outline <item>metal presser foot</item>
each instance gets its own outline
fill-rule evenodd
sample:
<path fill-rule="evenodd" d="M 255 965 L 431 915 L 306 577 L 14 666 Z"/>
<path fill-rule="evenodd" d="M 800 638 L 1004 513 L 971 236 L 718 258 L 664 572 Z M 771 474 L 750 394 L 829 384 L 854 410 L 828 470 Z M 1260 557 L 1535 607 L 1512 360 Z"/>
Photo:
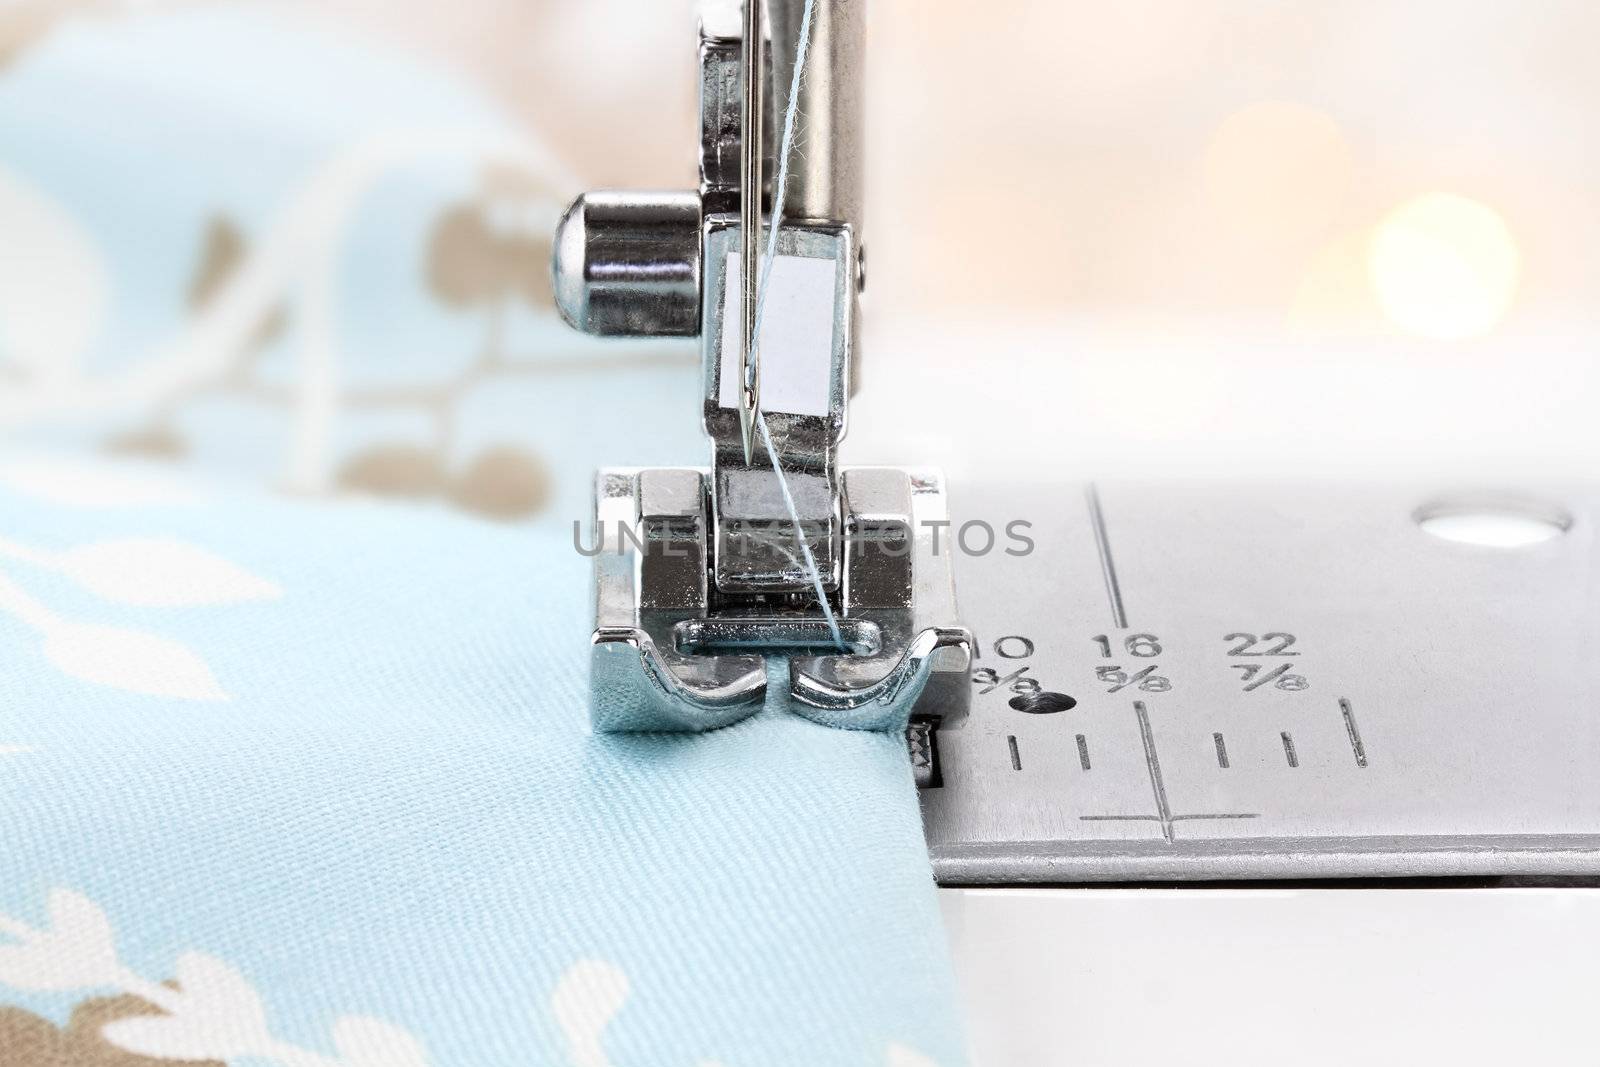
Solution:
<path fill-rule="evenodd" d="M 861 287 L 860 65 L 864 0 L 831 0 L 816 6 L 786 190 L 769 190 L 770 164 L 796 58 L 803 2 L 770 0 L 771 38 L 761 31 L 761 5 L 709 5 L 701 27 L 701 184 L 698 193 L 589 193 L 572 204 L 557 235 L 554 268 L 557 301 L 568 323 L 591 334 L 615 336 L 700 336 L 704 355 L 703 424 L 713 443 L 710 468 L 602 469 L 596 480 L 596 625 L 592 651 L 591 715 L 600 731 L 700 731 L 732 724 L 762 708 L 769 657 L 787 660 L 793 709 L 821 723 L 857 729 L 901 729 L 911 715 L 959 718 L 969 702 L 970 633 L 957 623 L 942 478 L 932 470 L 837 467 L 856 355 L 858 294 Z M 742 268 L 762 251 L 764 196 L 782 201 L 782 219 L 756 361 L 753 291 Z"/>

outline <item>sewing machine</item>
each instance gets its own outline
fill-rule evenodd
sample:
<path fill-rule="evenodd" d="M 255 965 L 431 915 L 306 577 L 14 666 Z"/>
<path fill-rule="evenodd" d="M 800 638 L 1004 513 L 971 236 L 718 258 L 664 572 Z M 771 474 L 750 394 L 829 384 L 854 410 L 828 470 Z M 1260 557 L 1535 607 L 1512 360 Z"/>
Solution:
<path fill-rule="evenodd" d="M 932 469 L 840 467 L 836 456 L 861 361 L 864 226 L 861 189 L 863 2 L 823 0 L 806 27 L 799 0 L 772 0 L 768 32 L 759 5 L 713 4 L 702 22 L 700 189 L 670 194 L 590 193 L 572 206 L 556 243 L 557 300 L 574 327 L 608 336 L 699 336 L 704 354 L 702 421 L 712 443 L 710 468 L 606 469 L 596 479 L 597 521 L 619 549 L 598 559 L 592 686 L 596 729 L 715 729 L 755 712 L 772 684 L 786 685 L 796 712 L 837 727 L 880 729 L 905 723 L 929 848 L 966 986 L 979 1063 L 1144 1062 L 1163 1057 L 1316 1060 L 1501 1057 L 1536 1046 L 1556 1055 L 1580 1041 L 1563 945 L 1600 932 L 1593 895 L 1561 886 L 1600 875 L 1600 787 L 1589 768 L 1600 741 L 1596 719 L 1594 494 L 1571 486 L 1489 496 L 1415 487 L 1052 485 L 994 475 L 949 485 Z M 1545 535 L 1520 546 L 1483 547 L 1449 539 L 1464 515 L 1506 516 Z M 751 262 L 762 262 L 763 215 L 777 215 L 770 316 L 759 322 Z M 1073 1018 L 1123 1011 L 1116 1048 Z M 1435 988 L 1420 1012 L 1406 971 L 1419 967 Z M 1486 950 L 1427 968 L 1464 942 Z"/>

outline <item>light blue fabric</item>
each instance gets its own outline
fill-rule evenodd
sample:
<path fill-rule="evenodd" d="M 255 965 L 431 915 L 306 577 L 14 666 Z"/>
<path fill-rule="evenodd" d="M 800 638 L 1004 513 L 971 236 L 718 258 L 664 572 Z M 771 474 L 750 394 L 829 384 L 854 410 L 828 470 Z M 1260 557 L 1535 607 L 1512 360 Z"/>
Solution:
<path fill-rule="evenodd" d="M 325 1054 L 336 1017 L 371 1014 L 409 1030 L 440 1064 L 592 1063 L 568 1045 L 550 1001 L 562 977 L 583 961 L 603 961 L 625 973 L 630 995 L 604 1036 L 615 1064 L 884 1064 L 894 1043 L 951 1066 L 960 1060 L 950 985 L 903 742 L 892 736 L 828 730 L 773 708 L 749 723 L 707 736 L 595 737 L 586 731 L 587 560 L 551 536 L 415 509 L 366 504 L 305 504 L 208 488 L 159 506 L 68 508 L 16 490 L 24 460 L 0 474 L 5 539 L 40 552 L 159 536 L 222 557 L 280 594 L 206 606 L 119 605 L 42 566 L 6 564 L 4 573 L 61 619 L 151 634 L 186 647 L 209 671 L 226 700 L 160 699 L 84 682 L 57 668 L 30 627 L 0 614 L 0 841 L 0 914 L 39 929 L 51 889 L 71 888 L 104 910 L 125 965 L 151 981 L 170 978 L 180 954 L 198 950 L 227 962 L 259 990 L 276 1037 Z M 12 989 L 0 954 L 0 999 L 57 1020 L 93 989 Z"/>
<path fill-rule="evenodd" d="M 430 287 L 430 243 L 442 215 L 460 205 L 480 205 L 508 233 L 546 240 L 564 203 L 586 186 L 536 130 L 523 128 L 464 78 L 326 23 L 287 16 L 271 4 L 219 2 L 131 14 L 70 18 L 0 68 L 0 266 L 13 257 L 15 270 L 0 269 L 0 432 L 91 447 L 159 421 L 180 440 L 187 459 L 275 485 L 321 491 L 349 459 L 374 449 L 435 448 L 439 408 L 451 419 L 442 459 L 461 468 L 486 449 L 509 446 L 535 454 L 552 473 L 547 513 L 566 523 L 587 513 L 592 469 L 599 465 L 700 463 L 708 453 L 699 418 L 697 345 L 686 341 L 597 342 L 566 328 L 547 303 L 518 298 L 447 304 Z M 245 264 L 294 227 L 331 230 L 332 279 L 315 278 L 318 249 L 298 246 L 265 311 L 281 313 L 285 326 L 256 345 L 217 345 L 206 367 L 149 394 L 122 400 L 132 377 L 194 335 L 198 317 L 190 299 L 210 229 L 221 221 L 239 232 Z M 334 421 L 302 469 L 307 297 L 331 283 L 329 335 L 339 388 Z M 344 210 L 323 218 L 306 210 L 342 166 L 386 139 L 423 147 L 443 139 L 450 143 L 395 152 Z M 507 160 L 472 148 L 503 139 L 549 158 L 519 175 L 527 188 L 519 198 L 485 193 L 486 173 L 508 170 Z M 26 330 L 28 321 L 65 302 L 78 329 Z M 410 391 L 419 402 L 373 403 L 374 393 Z"/>

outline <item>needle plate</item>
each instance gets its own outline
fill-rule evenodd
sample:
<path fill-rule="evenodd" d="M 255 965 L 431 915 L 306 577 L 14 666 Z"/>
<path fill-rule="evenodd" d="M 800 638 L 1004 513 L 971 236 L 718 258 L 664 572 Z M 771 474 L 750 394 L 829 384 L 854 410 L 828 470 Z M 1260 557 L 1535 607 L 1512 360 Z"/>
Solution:
<path fill-rule="evenodd" d="M 949 535 L 963 620 L 977 636 L 971 714 L 940 722 L 932 737 L 936 766 L 921 775 L 924 822 L 936 874 L 943 884 L 1310 878 L 1600 875 L 1600 663 L 1593 489 L 1486 498 L 1393 488 L 1068 486 L 1047 494 L 957 484 L 950 495 L 958 513 Z M 1550 523 L 1551 539 L 1517 548 L 1444 541 L 1418 524 L 1426 510 L 1476 510 Z"/>

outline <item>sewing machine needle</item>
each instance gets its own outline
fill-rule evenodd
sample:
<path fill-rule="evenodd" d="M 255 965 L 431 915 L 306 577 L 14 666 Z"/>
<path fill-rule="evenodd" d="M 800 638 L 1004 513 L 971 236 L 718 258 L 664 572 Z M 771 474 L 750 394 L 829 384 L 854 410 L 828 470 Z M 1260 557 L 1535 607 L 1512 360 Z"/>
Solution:
<path fill-rule="evenodd" d="M 756 328 L 760 272 L 759 267 L 762 224 L 764 78 L 761 17 L 763 0 L 745 0 L 743 28 L 743 86 L 741 148 L 741 247 L 742 317 L 740 420 L 745 463 L 752 462 L 755 424 L 759 403 L 759 351 L 756 339 Z"/>

